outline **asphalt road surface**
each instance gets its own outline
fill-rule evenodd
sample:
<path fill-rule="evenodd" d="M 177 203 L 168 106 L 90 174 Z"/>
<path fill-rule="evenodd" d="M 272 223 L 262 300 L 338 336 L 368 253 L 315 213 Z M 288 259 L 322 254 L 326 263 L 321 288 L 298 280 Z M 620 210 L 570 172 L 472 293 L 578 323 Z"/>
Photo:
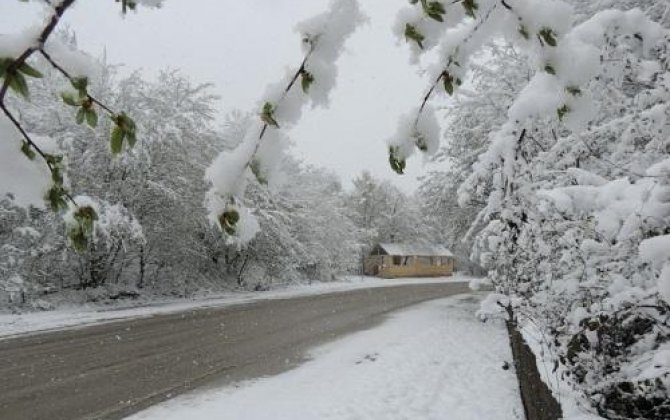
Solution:
<path fill-rule="evenodd" d="M 174 314 L 111 323 L 0 341 L 0 420 L 118 419 L 196 387 L 221 385 L 241 380 L 280 373 L 300 363 L 309 348 L 351 332 L 371 327 L 382 321 L 387 313 L 419 302 L 469 291 L 465 283 L 444 283 L 393 286 L 286 299 L 270 300 L 219 308 L 209 308 Z"/>

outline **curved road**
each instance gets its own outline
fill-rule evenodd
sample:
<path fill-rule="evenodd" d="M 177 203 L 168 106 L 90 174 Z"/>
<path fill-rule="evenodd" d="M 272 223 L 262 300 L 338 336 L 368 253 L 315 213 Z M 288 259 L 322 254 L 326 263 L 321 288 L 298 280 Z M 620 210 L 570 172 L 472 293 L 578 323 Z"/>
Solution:
<path fill-rule="evenodd" d="M 173 314 L 117 322 L 0 341 L 0 418 L 4 420 L 19 419 L 118 419 L 198 386 L 214 386 L 285 371 L 300 362 L 309 348 L 348 333 L 370 327 L 383 320 L 385 314 L 416 303 L 469 291 L 466 283 L 435 283 L 384 287 L 286 299 L 270 300 L 219 308 L 208 308 Z"/>

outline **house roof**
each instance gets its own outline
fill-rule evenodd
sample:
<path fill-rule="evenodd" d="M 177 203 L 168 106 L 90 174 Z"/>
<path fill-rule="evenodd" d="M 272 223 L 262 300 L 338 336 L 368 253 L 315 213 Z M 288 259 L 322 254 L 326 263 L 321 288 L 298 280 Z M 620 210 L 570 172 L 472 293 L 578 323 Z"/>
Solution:
<path fill-rule="evenodd" d="M 425 245 L 419 244 L 397 243 L 380 243 L 379 247 L 383 249 L 387 254 L 395 256 L 447 256 L 452 257 L 453 255 L 447 248 L 440 245 Z"/>

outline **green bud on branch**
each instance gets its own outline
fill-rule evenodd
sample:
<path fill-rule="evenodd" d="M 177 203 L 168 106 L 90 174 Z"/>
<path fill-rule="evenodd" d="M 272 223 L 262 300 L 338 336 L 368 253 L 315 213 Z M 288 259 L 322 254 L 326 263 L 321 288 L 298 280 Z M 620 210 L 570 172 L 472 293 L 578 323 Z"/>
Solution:
<path fill-rule="evenodd" d="M 224 232 L 230 235 L 234 235 L 236 232 L 236 226 L 240 219 L 240 215 L 238 211 L 234 208 L 230 208 L 225 211 L 219 216 L 219 221 L 220 225 Z"/>
<path fill-rule="evenodd" d="M 476 13 L 474 13 L 478 10 L 479 6 L 475 1 L 476 0 L 462 0 L 462 4 L 465 10 L 466 15 L 467 15 L 473 18 L 473 19 L 476 18 Z"/>
<path fill-rule="evenodd" d="M 554 75 L 556 75 L 556 71 L 554 67 L 550 64 L 546 64 L 544 68 L 544 71 L 549 74 Z"/>
<path fill-rule="evenodd" d="M 126 140 L 129 147 L 130 148 L 134 147 L 136 140 L 136 126 L 133 120 L 124 112 L 122 112 L 111 119 L 116 123 L 112 131 L 110 142 L 110 147 L 112 154 L 116 155 L 122 151 L 124 140 Z"/>
<path fill-rule="evenodd" d="M 543 41 L 547 44 L 552 47 L 556 47 L 557 45 L 556 35 L 554 31 L 552 29 L 548 28 L 542 28 L 539 32 L 538 34 Z"/>
<path fill-rule="evenodd" d="M 527 29 L 524 25 L 521 25 L 518 30 L 519 34 L 525 39 L 528 40 L 530 39 L 530 35 Z"/>
<path fill-rule="evenodd" d="M 24 141 L 22 144 L 21 149 L 22 153 L 30 160 L 34 160 L 36 156 L 36 152 L 34 151 L 29 143 Z"/>
<path fill-rule="evenodd" d="M 410 24 L 406 24 L 405 30 L 404 34 L 406 39 L 409 40 L 416 42 L 421 49 L 424 49 L 423 45 L 423 41 L 425 38 L 414 26 Z"/>
<path fill-rule="evenodd" d="M 98 216 L 95 210 L 90 206 L 82 206 L 75 211 L 73 216 L 76 223 L 68 229 L 68 235 L 71 244 L 77 252 L 82 253 L 86 251 L 94 233 L 95 220 L 96 222 L 98 220 Z"/>
<path fill-rule="evenodd" d="M 399 148 L 396 146 L 389 146 L 389 162 L 392 170 L 399 174 L 403 174 L 406 166 L 406 160 L 399 157 Z"/>
<path fill-rule="evenodd" d="M 300 73 L 301 75 L 301 86 L 304 93 L 307 94 L 311 85 L 315 80 L 314 76 L 309 72 L 303 69 Z"/>
<path fill-rule="evenodd" d="M 442 22 L 444 21 L 443 16 L 447 13 L 442 3 L 438 1 L 433 1 L 421 0 L 422 7 L 427 16 L 437 21 Z"/>
<path fill-rule="evenodd" d="M 275 108 L 270 102 L 266 102 L 263 107 L 262 111 L 260 115 L 262 121 L 266 124 L 270 126 L 275 128 L 279 128 L 279 125 L 276 120 L 274 116 Z"/>

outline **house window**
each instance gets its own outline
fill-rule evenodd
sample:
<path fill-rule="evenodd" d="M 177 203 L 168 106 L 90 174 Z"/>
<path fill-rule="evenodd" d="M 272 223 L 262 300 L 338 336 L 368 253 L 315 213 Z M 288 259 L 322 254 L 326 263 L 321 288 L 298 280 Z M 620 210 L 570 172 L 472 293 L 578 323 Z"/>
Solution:
<path fill-rule="evenodd" d="M 401 261 L 403 259 L 399 256 L 393 256 L 393 265 L 401 265 Z"/>

